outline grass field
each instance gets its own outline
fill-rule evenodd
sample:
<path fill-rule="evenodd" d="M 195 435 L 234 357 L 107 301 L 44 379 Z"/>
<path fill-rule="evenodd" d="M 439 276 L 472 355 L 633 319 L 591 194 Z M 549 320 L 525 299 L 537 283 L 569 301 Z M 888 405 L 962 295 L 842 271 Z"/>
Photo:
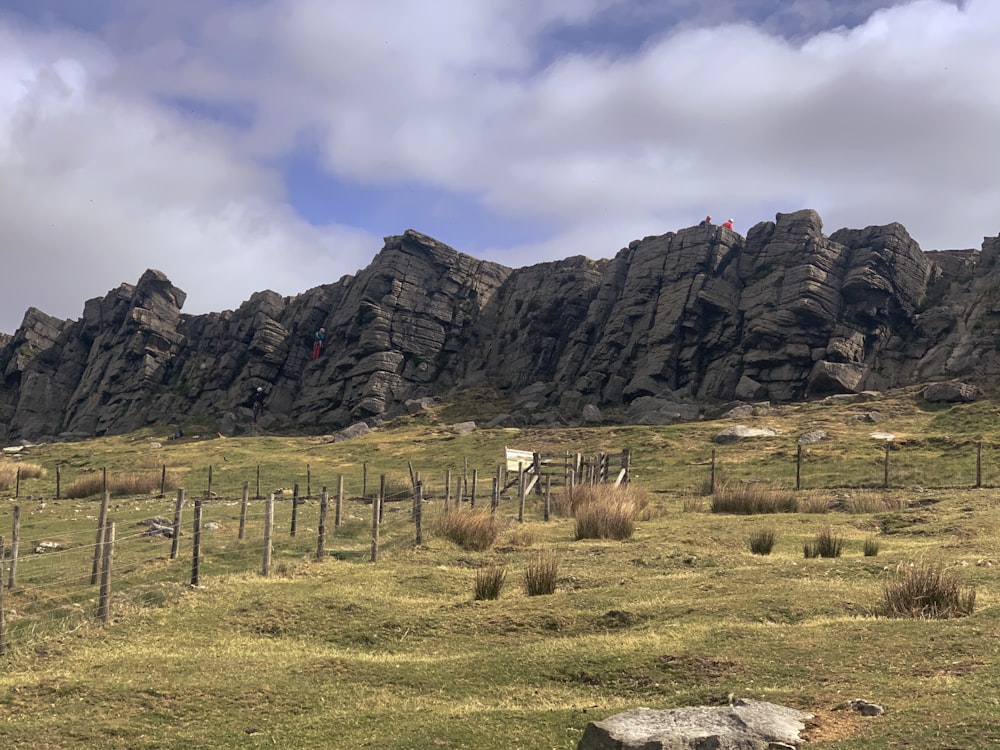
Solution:
<path fill-rule="evenodd" d="M 587 723 L 630 708 L 722 704 L 734 697 L 762 698 L 813 713 L 810 748 L 981 748 L 1000 742 L 1000 533 L 1000 430 L 995 402 L 926 410 L 906 391 L 875 403 L 851 406 L 817 403 L 786 407 L 743 423 L 780 430 L 779 436 L 717 447 L 709 439 L 728 423 L 548 430 L 483 430 L 457 437 L 440 419 L 413 419 L 345 443 L 284 437 L 163 441 L 153 432 L 29 448 L 18 457 L 44 469 L 0 497 L 0 533 L 9 537 L 14 506 L 20 507 L 22 540 L 17 586 L 3 593 L 9 647 L 0 676 L 0 748 L 50 748 L 575 748 Z M 509 498 L 498 509 L 500 532 L 488 550 L 465 550 L 435 531 L 443 509 L 444 471 L 493 476 L 507 446 L 550 452 L 632 451 L 633 483 L 649 493 L 648 511 L 627 540 L 576 539 L 574 520 L 557 514 L 543 522 L 541 499 L 531 496 L 523 525 Z M 205 500 L 200 586 L 191 588 L 191 500 L 185 506 L 179 557 L 169 560 L 170 540 L 142 536 L 140 520 L 173 514 L 174 493 L 112 497 L 109 513 L 117 528 L 110 624 L 95 622 L 96 587 L 89 585 L 99 496 L 55 500 L 56 469 L 64 483 L 93 472 L 162 471 L 175 473 L 190 499 L 205 492 L 211 467 L 213 497 Z M 972 614 L 944 619 L 878 617 L 885 588 L 902 569 L 936 565 L 976 594 Z M 714 447 L 718 483 L 789 490 L 794 487 L 798 434 L 815 428 L 829 433 L 804 454 L 797 512 L 755 514 L 713 513 L 706 489 Z M 244 540 L 236 538 L 243 482 L 256 495 L 258 470 L 263 493 L 300 486 L 297 535 L 292 538 L 290 494 L 277 495 L 272 574 L 261 577 L 263 501 L 251 499 Z M 393 494 L 381 525 L 378 563 L 370 563 L 372 506 L 361 496 L 364 468 L 369 494 L 386 474 Z M 343 524 L 334 529 L 330 510 L 325 556 L 316 559 L 320 488 L 334 491 L 344 476 Z M 559 562 L 555 593 L 529 597 L 524 575 L 541 552 Z M 415 545 L 408 490 L 411 467 L 427 484 L 422 546 Z M 476 572 L 502 565 L 507 579 L 498 600 L 475 599 Z M 806 558 L 802 550 L 825 529 L 842 541 L 841 556 Z M 874 430 L 894 433 L 889 490 L 883 490 L 885 444 L 870 437 Z M 868 719 L 845 707 L 858 698 L 882 704 L 887 713 Z M 774 532 L 771 554 L 753 554 L 749 540 L 764 529 Z M 41 541 L 61 542 L 61 552 L 34 554 Z M 975 488 L 977 446 L 982 442 L 982 488 Z M 864 415 L 877 408 L 884 418 L 875 426 Z M 874 539 L 878 555 L 863 554 Z"/>

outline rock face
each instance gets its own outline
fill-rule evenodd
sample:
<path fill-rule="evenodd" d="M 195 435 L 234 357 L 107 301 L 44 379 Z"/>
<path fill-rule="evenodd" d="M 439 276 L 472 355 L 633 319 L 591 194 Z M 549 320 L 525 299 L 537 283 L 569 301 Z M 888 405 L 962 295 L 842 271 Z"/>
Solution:
<path fill-rule="evenodd" d="M 738 700 L 731 706 L 709 707 L 699 706 L 660 711 L 642 708 L 621 713 L 599 722 L 592 722 L 586 728 L 576 750 L 701 750 L 709 747 L 715 750 L 768 750 L 799 747 L 802 742 L 799 733 L 805 729 L 804 721 L 814 717 L 810 714 L 775 704 L 751 700 Z"/>
<path fill-rule="evenodd" d="M 367 269 L 290 298 L 259 291 L 236 310 L 191 317 L 180 312 L 186 295 L 157 270 L 87 303 L 79 321 L 60 321 L 31 308 L 13 336 L 0 336 L 0 440 L 104 435 L 154 424 L 198 422 L 231 434 L 246 430 L 252 419 L 249 396 L 260 386 L 266 395 L 260 430 L 324 432 L 407 413 L 414 403 L 460 388 L 484 387 L 506 398 L 513 423 L 567 423 L 631 421 L 659 424 L 697 417 L 705 403 L 732 401 L 780 401 L 871 391 L 917 382 L 1000 376 L 1000 238 L 988 238 L 980 251 L 923 252 L 899 224 L 824 234 L 817 213 L 804 209 L 754 226 L 745 237 L 717 227 L 694 227 L 633 242 L 610 259 L 593 261 L 579 256 L 514 270 L 471 258 L 413 230 L 387 240 Z M 322 325 L 327 331 L 323 356 L 309 359 L 313 334 Z"/>

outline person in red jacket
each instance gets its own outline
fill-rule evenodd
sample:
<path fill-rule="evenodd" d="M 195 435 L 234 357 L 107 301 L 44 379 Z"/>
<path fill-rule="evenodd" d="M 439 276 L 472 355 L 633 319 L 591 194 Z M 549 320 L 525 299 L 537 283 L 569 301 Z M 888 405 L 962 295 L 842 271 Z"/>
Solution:
<path fill-rule="evenodd" d="M 733 230 L 733 219 L 730 218 L 721 225 L 721 226 L 731 230 Z"/>

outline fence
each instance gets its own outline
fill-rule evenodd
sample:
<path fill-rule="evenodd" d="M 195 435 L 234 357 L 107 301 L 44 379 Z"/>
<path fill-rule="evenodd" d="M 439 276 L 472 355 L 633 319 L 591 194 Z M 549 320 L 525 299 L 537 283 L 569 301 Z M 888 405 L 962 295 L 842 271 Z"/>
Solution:
<path fill-rule="evenodd" d="M 259 472 L 236 487 L 229 481 L 220 492 L 219 472 L 209 468 L 201 492 L 117 497 L 104 490 L 98 499 L 42 498 L 36 485 L 32 497 L 15 499 L 0 510 L 0 529 L 10 528 L 10 536 L 0 536 L 0 652 L 25 646 L 41 636 L 77 629 L 90 621 L 113 621 L 115 614 L 158 604 L 172 597 L 180 587 L 198 586 L 205 576 L 252 571 L 268 576 L 291 562 L 332 557 L 360 562 L 378 562 L 381 550 L 423 544 L 424 502 L 434 501 L 438 513 L 478 502 L 468 469 L 429 481 L 411 468 L 412 485 L 381 475 L 370 482 L 366 465 L 360 478 L 339 476 L 333 485 L 302 491 L 298 484 L 257 495 Z M 480 502 L 520 520 L 548 519 L 548 498 L 533 500 L 522 494 L 480 496 Z M 102 480 L 113 487 L 115 478 L 102 471 Z"/>

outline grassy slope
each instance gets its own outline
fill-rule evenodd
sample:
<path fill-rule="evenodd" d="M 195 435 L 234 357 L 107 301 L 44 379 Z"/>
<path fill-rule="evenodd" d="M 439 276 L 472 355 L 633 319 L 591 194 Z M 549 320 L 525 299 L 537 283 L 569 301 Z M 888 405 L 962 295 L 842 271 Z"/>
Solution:
<path fill-rule="evenodd" d="M 490 476 L 504 445 L 585 452 L 632 448 L 636 480 L 654 491 L 655 516 L 625 542 L 573 541 L 573 522 L 561 518 L 544 525 L 534 501 L 525 527 L 512 523 L 499 546 L 488 552 L 465 552 L 432 533 L 440 498 L 429 501 L 425 546 L 415 549 L 406 512 L 387 513 L 380 563 L 366 563 L 368 506 L 350 500 L 345 525 L 328 541 L 329 557 L 313 562 L 308 540 L 278 548 L 277 574 L 266 580 L 254 574 L 256 550 L 241 556 L 234 542 L 209 554 L 201 587 L 189 590 L 173 575 L 158 597 L 121 595 L 110 628 L 83 622 L 77 630 L 16 647 L 0 677 L 0 746 L 21 748 L 360 747 L 427 748 L 574 748 L 587 722 L 639 705 L 661 708 L 726 701 L 730 695 L 767 699 L 819 714 L 811 744 L 818 748 L 985 747 L 1000 736 L 996 724 L 1000 637 L 996 490 L 920 488 L 971 483 L 975 441 L 986 440 L 984 479 L 995 478 L 996 405 L 987 403 L 921 412 L 906 393 L 879 404 L 852 407 L 802 406 L 745 422 L 783 429 L 782 437 L 716 450 L 720 476 L 794 479 L 795 436 L 806 429 L 826 428 L 832 439 L 809 449 L 806 486 L 829 476 L 850 484 L 880 483 L 882 450 L 867 435 L 875 429 L 895 432 L 902 446 L 891 458 L 910 509 L 881 513 L 733 517 L 693 511 L 692 491 L 704 484 L 713 435 L 723 424 L 543 431 L 483 431 L 460 438 L 424 419 L 341 445 L 287 438 L 191 441 L 150 448 L 151 434 L 34 449 L 30 458 L 50 468 L 49 476 L 21 489 L 45 496 L 56 463 L 73 470 L 169 466 L 188 471 L 188 487 L 200 486 L 212 465 L 215 485 L 224 495 L 250 481 L 261 464 L 267 490 L 301 481 L 308 463 L 314 490 L 344 472 L 349 487 L 359 490 L 359 467 L 405 479 L 408 459 L 431 483 L 468 462 Z M 869 616 L 889 569 L 915 559 L 951 566 L 979 593 L 976 612 L 969 618 L 947 621 L 883 620 Z M 518 586 L 529 555 L 540 549 L 554 549 L 560 560 L 558 593 L 528 598 Z M 471 591 L 477 565 L 502 561 L 509 567 L 508 584 L 500 601 L 474 602 Z M 843 558 L 804 560 L 801 546 L 827 524 L 846 538 Z M 81 515 L 81 503 L 49 501 L 44 509 L 33 508 L 33 536 Z M 769 558 L 749 554 L 748 534 L 763 525 L 778 530 L 777 548 Z M 857 697 L 885 704 L 886 715 L 867 720 L 839 707 Z M 862 542 L 876 534 L 881 545 L 879 557 L 862 557 Z M 874 427 L 856 415 L 877 408 L 887 419 Z M 303 511 L 303 527 L 315 528 L 315 502 Z M 812 491 L 814 495 L 842 500 L 849 490 Z M 232 508 L 219 508 L 219 520 L 232 521 Z M 167 562 L 143 570 L 153 577 Z"/>

